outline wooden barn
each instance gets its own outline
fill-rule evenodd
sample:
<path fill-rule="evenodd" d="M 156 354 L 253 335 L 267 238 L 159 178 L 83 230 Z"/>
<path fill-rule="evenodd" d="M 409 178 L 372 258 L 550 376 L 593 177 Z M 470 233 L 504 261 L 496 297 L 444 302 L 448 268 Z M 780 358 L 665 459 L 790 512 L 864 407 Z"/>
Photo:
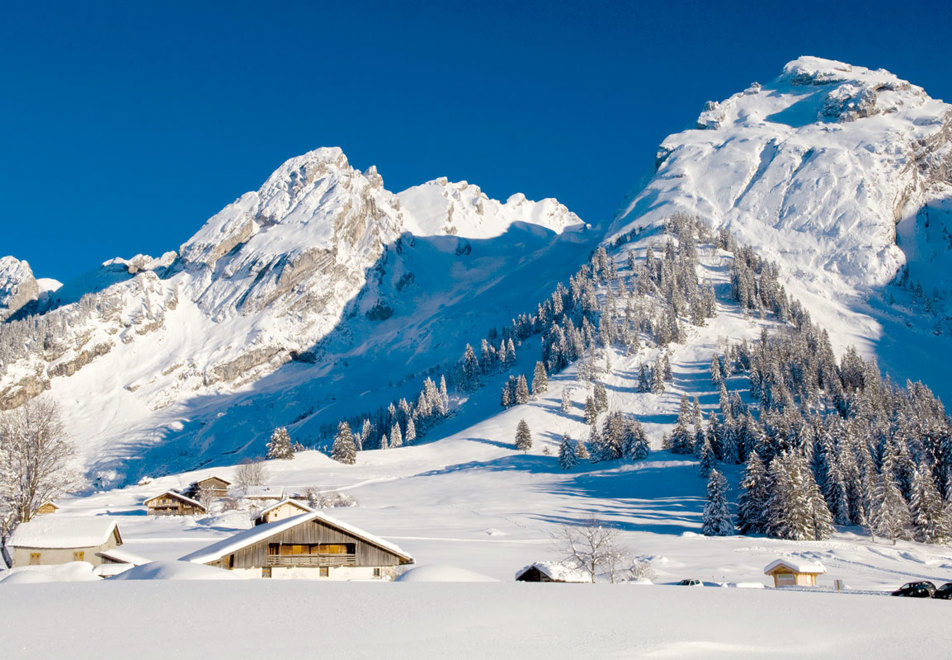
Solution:
<path fill-rule="evenodd" d="M 41 514 L 51 514 L 55 513 L 60 507 L 51 501 L 46 501 L 39 506 L 36 511 L 34 515 Z"/>
<path fill-rule="evenodd" d="M 816 580 L 818 575 L 826 573 L 825 567 L 820 563 L 796 559 L 785 558 L 776 560 L 767 565 L 764 570 L 765 574 L 774 578 L 774 587 L 795 586 L 816 586 Z"/>
<path fill-rule="evenodd" d="M 84 561 L 97 566 L 103 563 L 100 553 L 123 545 L 116 521 L 103 516 L 76 518 L 61 516 L 40 516 L 18 526 L 7 543 L 14 566 L 63 564 L 74 561 Z"/>
<path fill-rule="evenodd" d="M 228 489 L 231 484 L 227 481 L 216 476 L 211 476 L 196 482 L 193 486 L 192 490 L 196 495 L 203 491 L 209 492 L 216 498 L 221 498 L 226 497 L 228 493 Z"/>
<path fill-rule="evenodd" d="M 204 506 L 197 501 L 173 490 L 168 490 L 161 494 L 145 500 L 144 505 L 147 507 L 148 515 L 162 516 L 183 515 L 199 515 L 207 512 Z"/>
<path fill-rule="evenodd" d="M 296 499 L 285 499 L 260 511 L 254 521 L 255 525 L 260 525 L 265 524 L 315 511 L 316 510 Z"/>
<path fill-rule="evenodd" d="M 546 582 L 569 583 L 591 583 L 591 577 L 579 570 L 567 567 L 559 563 L 547 562 L 537 562 L 520 569 L 515 576 L 515 580 L 522 582 Z"/>
<path fill-rule="evenodd" d="M 256 526 L 183 557 L 182 561 L 210 565 L 238 572 L 246 577 L 346 580 L 394 579 L 398 566 L 415 562 L 412 557 L 395 545 L 324 514 L 316 511 Z"/>

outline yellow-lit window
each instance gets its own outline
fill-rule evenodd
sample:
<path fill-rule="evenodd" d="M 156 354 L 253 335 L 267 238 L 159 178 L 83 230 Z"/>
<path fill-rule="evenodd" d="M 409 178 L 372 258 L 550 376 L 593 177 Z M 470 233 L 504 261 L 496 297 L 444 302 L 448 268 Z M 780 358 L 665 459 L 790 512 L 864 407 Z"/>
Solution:
<path fill-rule="evenodd" d="M 37 552 L 33 553 L 30 553 L 30 559 L 29 561 L 30 565 L 35 565 L 40 564 L 41 554 L 42 553 Z"/>
<path fill-rule="evenodd" d="M 73 554 L 73 560 L 76 561 L 84 561 L 84 551 L 74 551 Z"/>
<path fill-rule="evenodd" d="M 319 576 L 322 577 L 329 577 L 329 568 L 325 566 L 326 567 L 320 567 L 319 570 Z"/>

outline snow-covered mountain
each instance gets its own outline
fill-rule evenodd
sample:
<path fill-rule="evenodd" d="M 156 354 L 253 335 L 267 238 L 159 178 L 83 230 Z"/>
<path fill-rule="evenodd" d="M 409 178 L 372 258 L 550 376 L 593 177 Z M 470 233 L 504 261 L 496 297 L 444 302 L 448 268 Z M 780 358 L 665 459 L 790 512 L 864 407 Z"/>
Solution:
<path fill-rule="evenodd" d="M 896 376 L 928 379 L 947 399 L 952 390 L 933 369 L 935 351 L 951 354 L 952 311 L 947 304 L 952 277 L 952 107 L 890 73 L 812 57 L 802 57 L 787 64 L 780 76 L 766 84 L 755 84 L 721 102 L 710 102 L 697 120 L 697 128 L 667 137 L 658 151 L 656 175 L 625 204 L 613 227 L 613 235 L 656 224 L 677 211 L 697 216 L 716 228 L 724 227 L 763 256 L 780 263 L 783 283 L 832 328 L 835 346 L 856 344 L 877 357 Z"/>
<path fill-rule="evenodd" d="M 401 309 L 420 317 L 417 296 L 425 273 L 430 315 L 476 291 L 481 278 L 489 285 L 515 271 L 525 255 L 503 255 L 494 243 L 531 254 L 554 245 L 573 244 L 583 221 L 553 199 L 531 203 L 518 194 L 504 204 L 488 198 L 475 186 L 439 179 L 394 196 L 373 167 L 363 173 L 351 167 L 339 148 L 322 148 L 285 162 L 258 191 L 247 193 L 213 217 L 175 253 L 110 260 L 100 268 L 63 286 L 34 308 L 46 312 L 26 322 L 5 324 L 0 332 L 0 408 L 11 408 L 48 389 L 61 402 L 87 462 L 111 460 L 118 445 L 148 446 L 164 438 L 170 407 L 236 392 L 305 354 L 305 372 L 295 382 L 307 382 L 326 365 L 314 365 L 314 349 L 335 332 L 343 347 L 361 319 L 375 330 Z M 3 306 L 12 312 L 39 298 L 39 288 L 26 263 L 10 258 L 3 260 Z M 509 317 L 489 315 L 491 324 L 507 321 Z M 529 279 L 519 289 L 536 288 L 540 283 Z M 454 335 L 470 327 L 454 323 Z M 395 282 L 385 277 L 388 270 L 399 274 Z M 172 411 L 171 420 L 190 416 Z M 386 343 L 377 336 L 369 347 Z M 421 261 L 418 252 L 433 252 Z M 282 380 L 282 392 L 292 386 Z"/>

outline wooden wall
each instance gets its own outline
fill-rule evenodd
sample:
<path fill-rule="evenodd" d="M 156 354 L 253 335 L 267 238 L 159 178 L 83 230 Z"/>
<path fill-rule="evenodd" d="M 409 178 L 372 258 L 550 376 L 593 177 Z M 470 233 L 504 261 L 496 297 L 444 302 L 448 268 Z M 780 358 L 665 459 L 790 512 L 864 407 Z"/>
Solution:
<path fill-rule="evenodd" d="M 268 566 L 268 546 L 273 543 L 292 544 L 343 543 L 353 543 L 355 547 L 356 566 L 395 566 L 403 563 L 400 557 L 388 551 L 368 543 L 354 536 L 330 527 L 319 521 L 313 520 L 296 526 L 242 549 L 235 553 L 233 568 L 252 568 Z M 227 556 L 220 561 L 220 566 L 229 567 L 229 561 Z"/>

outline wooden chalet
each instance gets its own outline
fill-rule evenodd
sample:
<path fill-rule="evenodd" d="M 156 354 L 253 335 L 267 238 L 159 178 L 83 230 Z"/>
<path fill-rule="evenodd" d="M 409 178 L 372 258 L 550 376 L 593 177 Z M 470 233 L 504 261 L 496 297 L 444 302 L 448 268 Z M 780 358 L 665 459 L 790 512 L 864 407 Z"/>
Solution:
<path fill-rule="evenodd" d="M 104 562 L 99 553 L 122 546 L 122 540 L 116 521 L 104 516 L 88 517 L 40 516 L 18 526 L 7 543 L 14 567 L 33 565 L 44 565 L 61 564 L 76 561 L 84 561 L 97 566 Z"/>
<path fill-rule="evenodd" d="M 178 492 L 173 490 L 168 490 L 161 494 L 145 500 L 144 505 L 147 507 L 148 515 L 162 516 L 181 515 L 198 515 L 207 513 L 206 509 L 201 503 Z"/>
<path fill-rule="evenodd" d="M 256 526 L 265 524 L 315 511 L 316 510 L 296 499 L 285 499 L 258 512 L 254 522 Z"/>
<path fill-rule="evenodd" d="M 346 580 L 394 579 L 397 566 L 414 563 L 413 557 L 395 545 L 317 511 L 312 512 L 256 526 L 185 556 L 180 560 L 214 566 L 238 572 L 246 577 Z"/>
<path fill-rule="evenodd" d="M 818 575 L 826 573 L 826 569 L 821 563 L 787 558 L 775 560 L 765 567 L 764 573 L 774 578 L 774 587 L 795 586 L 816 586 L 816 580 Z"/>
<path fill-rule="evenodd" d="M 51 514 L 55 513 L 60 507 L 51 501 L 46 501 L 39 506 L 36 511 L 34 515 L 41 514 Z"/>
<path fill-rule="evenodd" d="M 227 481 L 216 476 L 211 476 L 195 482 L 191 490 L 196 495 L 203 491 L 209 492 L 216 498 L 221 498 L 226 497 L 228 493 L 228 489 L 231 484 Z"/>
<path fill-rule="evenodd" d="M 520 569 L 515 576 L 515 580 L 522 582 L 546 582 L 569 583 L 591 583 L 591 577 L 579 570 L 567 567 L 561 564 L 550 562 L 537 562 Z"/>

